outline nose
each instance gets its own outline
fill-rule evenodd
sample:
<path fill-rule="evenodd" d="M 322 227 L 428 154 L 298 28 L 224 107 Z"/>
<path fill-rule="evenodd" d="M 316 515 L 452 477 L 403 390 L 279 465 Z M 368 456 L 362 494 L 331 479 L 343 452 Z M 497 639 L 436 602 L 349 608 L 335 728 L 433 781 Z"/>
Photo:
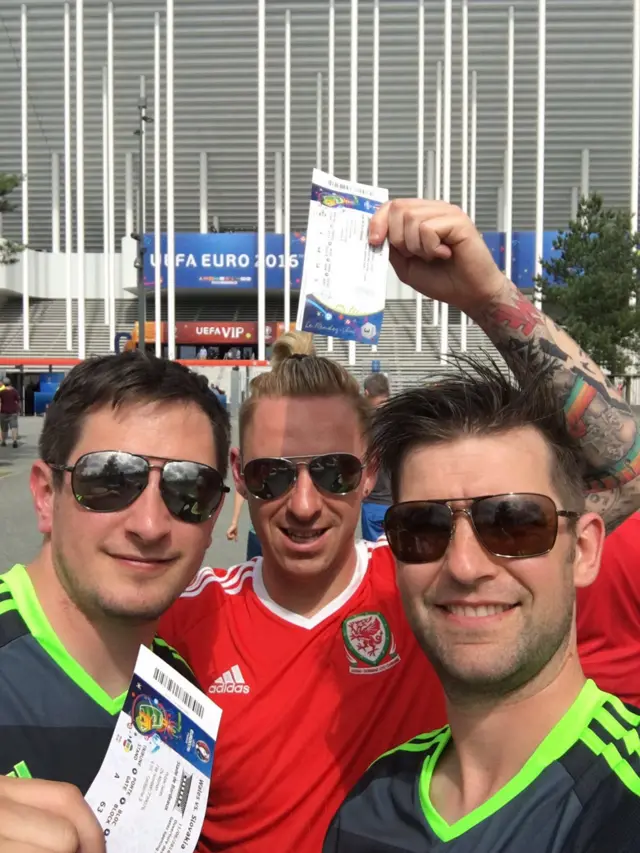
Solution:
<path fill-rule="evenodd" d="M 444 558 L 444 566 L 449 575 L 462 585 L 472 586 L 482 580 L 494 577 L 498 573 L 500 566 L 495 557 L 485 550 L 478 538 L 470 519 L 464 511 L 459 510 L 454 513 L 454 527 L 452 537 Z"/>
<path fill-rule="evenodd" d="M 322 509 L 322 498 L 319 492 L 315 486 L 306 466 L 300 466 L 298 473 L 297 479 L 289 494 L 288 505 L 288 510 L 297 518 L 303 521 L 309 521 L 319 514 Z"/>
<path fill-rule="evenodd" d="M 125 529 L 128 534 L 143 542 L 155 543 L 169 535 L 173 518 L 162 498 L 160 490 L 160 471 L 152 470 L 149 476 L 149 481 L 143 492 L 125 512 Z"/>

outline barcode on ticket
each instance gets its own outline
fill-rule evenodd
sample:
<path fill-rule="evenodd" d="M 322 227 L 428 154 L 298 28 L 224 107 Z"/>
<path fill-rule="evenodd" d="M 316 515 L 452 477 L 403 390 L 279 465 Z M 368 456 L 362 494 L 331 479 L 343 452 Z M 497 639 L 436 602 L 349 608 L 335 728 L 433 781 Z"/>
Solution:
<path fill-rule="evenodd" d="M 154 680 L 176 697 L 200 718 L 204 718 L 204 706 L 179 684 L 161 670 L 155 667 L 154 674 Z"/>

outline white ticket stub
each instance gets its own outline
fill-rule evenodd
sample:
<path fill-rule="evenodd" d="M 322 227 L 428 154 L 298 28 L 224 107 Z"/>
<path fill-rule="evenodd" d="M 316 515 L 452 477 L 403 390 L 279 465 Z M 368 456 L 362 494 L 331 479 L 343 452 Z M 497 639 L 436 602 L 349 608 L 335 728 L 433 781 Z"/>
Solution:
<path fill-rule="evenodd" d="M 141 647 L 128 695 L 102 766 L 86 797 L 104 832 L 108 853 L 192 853 L 197 844 L 205 815 L 215 747 L 222 710 L 180 674 L 146 648 Z"/>
<path fill-rule="evenodd" d="M 388 198 L 388 190 L 340 180 L 315 168 L 313 172 L 311 197 L 300 298 L 296 326 L 300 330 L 374 345 L 378 343 L 385 303 L 389 256 L 388 241 L 380 247 L 371 247 L 368 237 L 369 223 L 374 213 Z"/>

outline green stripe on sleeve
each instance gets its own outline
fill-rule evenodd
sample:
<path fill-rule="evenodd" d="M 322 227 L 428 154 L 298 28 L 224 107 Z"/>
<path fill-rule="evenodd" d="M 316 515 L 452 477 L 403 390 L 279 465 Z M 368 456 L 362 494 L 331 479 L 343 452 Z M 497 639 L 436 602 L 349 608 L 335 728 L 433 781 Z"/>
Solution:
<path fill-rule="evenodd" d="M 18 607 L 13 599 L 10 599 L 6 601 L 0 602 L 0 615 L 12 611 L 17 611 Z"/>

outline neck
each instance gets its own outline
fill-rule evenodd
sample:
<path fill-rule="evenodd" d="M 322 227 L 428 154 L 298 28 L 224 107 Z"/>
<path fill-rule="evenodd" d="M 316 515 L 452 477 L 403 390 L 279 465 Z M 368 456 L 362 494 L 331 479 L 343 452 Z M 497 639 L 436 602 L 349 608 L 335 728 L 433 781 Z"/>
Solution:
<path fill-rule="evenodd" d="M 59 581 L 53 564 L 50 546 L 46 543 L 39 556 L 26 568 L 41 606 L 57 637 L 66 650 L 95 682 L 111 697 L 115 698 L 127 690 L 132 676 L 140 645 L 150 646 L 155 634 L 156 623 L 131 624 L 102 615 L 88 615 L 81 611 L 69 597 Z"/>
<path fill-rule="evenodd" d="M 354 543 L 345 559 L 338 562 L 335 567 L 315 575 L 306 577 L 283 570 L 278 562 L 265 553 L 262 564 L 262 576 L 265 587 L 272 600 L 286 610 L 310 619 L 341 594 L 349 585 L 353 577 L 357 562 L 357 552 Z"/>
<path fill-rule="evenodd" d="M 443 816 L 454 821 L 471 812 L 501 789 L 518 773 L 544 739 L 567 712 L 578 696 L 585 683 L 573 637 L 571 644 L 564 652 L 561 662 L 550 663 L 537 677 L 515 692 L 497 699 L 448 699 L 447 708 L 452 737 L 451 742 L 435 772 L 432 784 L 432 800 Z"/>

